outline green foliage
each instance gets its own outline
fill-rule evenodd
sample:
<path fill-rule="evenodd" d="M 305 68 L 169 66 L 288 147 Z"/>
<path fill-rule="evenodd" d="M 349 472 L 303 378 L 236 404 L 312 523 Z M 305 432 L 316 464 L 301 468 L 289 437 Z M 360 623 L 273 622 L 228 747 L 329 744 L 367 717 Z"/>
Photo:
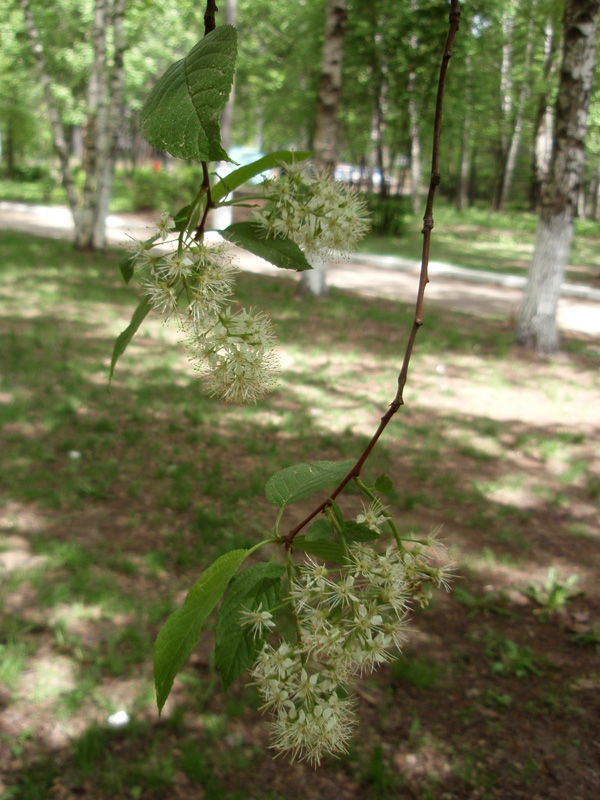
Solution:
<path fill-rule="evenodd" d="M 258 159 L 250 164 L 238 168 L 219 181 L 212 189 L 212 200 L 217 203 L 229 194 L 258 175 L 279 165 L 296 161 L 300 162 L 310 157 L 313 153 L 309 151 L 302 151 L 278 150 Z"/>
<path fill-rule="evenodd" d="M 359 542 L 367 542 L 376 540 L 381 538 L 379 533 L 373 530 L 366 525 L 355 521 L 344 521 L 343 526 L 343 535 L 348 541 Z"/>
<path fill-rule="evenodd" d="M 143 136 L 150 144 L 177 157 L 194 159 L 198 161 L 213 161 L 230 160 L 220 144 L 219 118 L 226 105 L 233 81 L 237 48 L 237 34 L 234 27 L 226 25 L 218 27 L 200 40 L 185 58 L 170 66 L 158 82 L 148 97 L 140 115 L 140 128 Z"/>
<path fill-rule="evenodd" d="M 331 521 L 326 518 L 319 518 L 309 527 L 305 536 L 305 541 L 309 542 L 321 540 L 328 540 L 332 538 L 335 533 L 335 530 Z"/>
<path fill-rule="evenodd" d="M 519 678 L 526 678 L 532 676 L 540 677 L 544 674 L 545 660 L 533 652 L 531 648 L 520 644 L 509 638 L 499 635 L 494 630 L 487 630 L 486 635 L 485 653 L 490 662 L 491 673 L 498 675 L 513 675 Z"/>
<path fill-rule="evenodd" d="M 154 662 L 154 669 L 157 703 L 160 713 L 170 692 L 175 677 L 196 645 L 204 621 L 220 600 L 229 582 L 249 553 L 249 550 L 233 550 L 217 559 L 202 575 L 190 590 L 182 606 L 170 616 L 160 630 L 155 643 Z"/>
<path fill-rule="evenodd" d="M 422 691 L 432 688 L 438 680 L 442 671 L 441 665 L 438 662 L 408 654 L 403 656 L 393 663 L 390 668 L 394 678 L 403 683 L 408 684 Z"/>
<path fill-rule="evenodd" d="M 322 560 L 339 564 L 344 563 L 345 557 L 345 552 L 343 547 L 339 543 L 322 540 L 307 540 L 307 536 L 296 536 L 293 541 L 293 549 L 299 552 L 304 552 L 313 555 Z"/>
<path fill-rule="evenodd" d="M 116 364 L 127 348 L 142 323 L 151 310 L 152 306 L 146 295 L 140 302 L 135 310 L 130 323 L 124 331 L 116 339 L 112 355 L 109 374 L 109 381 L 112 380 Z M 128 269 L 121 267 L 125 269 L 124 276 L 128 273 Z"/>
<path fill-rule="evenodd" d="M 313 269 L 298 245 L 289 238 L 266 239 L 260 226 L 251 222 L 239 222 L 231 225 L 226 229 L 219 232 L 225 239 L 266 260 L 280 268 L 298 271 Z"/>
<path fill-rule="evenodd" d="M 382 474 L 377 478 L 373 487 L 374 491 L 380 494 L 390 494 L 393 490 L 393 484 L 390 478 L 386 474 Z"/>
<path fill-rule="evenodd" d="M 243 610 L 254 610 L 269 611 L 275 607 L 279 600 L 281 576 L 285 573 L 285 568 L 279 564 L 269 563 L 259 563 L 250 566 L 234 578 L 219 611 L 215 636 L 215 652 L 216 666 L 220 674 L 223 687 L 225 692 L 233 682 L 252 666 L 268 632 L 266 628 L 262 634 L 252 630 L 250 626 L 244 626 L 241 614 Z"/>
<path fill-rule="evenodd" d="M 337 485 L 347 474 L 354 464 L 352 460 L 341 462 L 320 461 L 290 466 L 272 476 L 268 481 L 265 488 L 266 498 L 272 503 L 282 508 L 288 504 L 299 501 L 324 488 Z"/>
<path fill-rule="evenodd" d="M 549 568 L 547 577 L 543 584 L 531 583 L 529 587 L 523 591 L 523 594 L 536 603 L 539 607 L 535 612 L 543 621 L 547 621 L 557 612 L 564 608 L 570 601 L 582 593 L 572 590 L 580 576 L 573 574 L 561 581 L 558 577 L 556 568 Z"/>
<path fill-rule="evenodd" d="M 406 223 L 405 218 L 409 210 L 407 200 L 402 197 L 383 197 L 379 195 L 370 194 L 366 196 L 371 222 L 371 227 L 373 235 L 394 236 L 403 236 L 406 228 Z"/>

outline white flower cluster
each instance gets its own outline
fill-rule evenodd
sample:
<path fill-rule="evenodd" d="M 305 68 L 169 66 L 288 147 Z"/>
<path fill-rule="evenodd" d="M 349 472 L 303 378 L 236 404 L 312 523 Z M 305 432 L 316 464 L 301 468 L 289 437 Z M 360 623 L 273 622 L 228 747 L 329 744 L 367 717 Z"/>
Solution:
<path fill-rule="evenodd" d="M 134 269 L 153 308 L 164 317 L 164 321 L 175 320 L 187 336 L 187 345 L 191 360 L 204 377 L 208 392 L 232 403 L 255 402 L 274 388 L 278 363 L 274 353 L 276 341 L 270 320 L 262 313 L 253 314 L 243 309 L 233 314 L 228 304 L 233 293 L 237 269 L 233 264 L 233 255 L 226 244 L 209 245 L 189 239 L 172 252 L 160 252 L 153 242 L 133 241 L 130 247 L 134 260 Z M 168 242 L 172 232 L 173 222 L 167 214 L 162 214 L 157 228 L 156 239 L 161 244 Z"/>
<path fill-rule="evenodd" d="M 347 257 L 367 232 L 369 227 L 366 204 L 355 191 L 323 173 L 310 174 L 305 165 L 289 164 L 280 176 L 263 182 L 263 192 L 267 201 L 263 207 L 254 213 L 254 218 L 265 230 L 267 237 L 287 237 L 297 243 L 306 253 L 328 258 L 336 256 Z"/>
<path fill-rule="evenodd" d="M 243 309 L 234 314 L 228 308 L 219 314 L 210 328 L 196 330 L 189 344 L 190 353 L 196 360 L 197 367 L 205 377 L 205 385 L 211 395 L 217 395 L 227 401 L 235 403 L 248 403 L 256 401 L 273 388 L 278 365 L 277 359 L 274 353 L 275 337 L 272 324 L 267 316 L 260 312 L 255 314 Z"/>
<path fill-rule="evenodd" d="M 277 649 L 266 643 L 251 673 L 264 701 L 264 708 L 273 712 L 275 720 L 271 727 L 273 747 L 318 766 L 323 755 L 346 752 L 346 745 L 355 727 L 354 702 L 347 689 L 355 678 L 391 660 L 406 640 L 406 618 L 413 596 L 421 602 L 425 596 L 422 587 L 425 582 L 447 585 L 449 566 L 433 567 L 431 562 L 446 553 L 444 547 L 432 536 L 412 550 L 390 546 L 383 554 L 366 545 L 356 544 L 349 547 L 345 566 L 332 570 L 310 556 L 301 567 L 291 589 L 291 596 L 299 637 L 294 645 L 282 640 Z M 375 503 L 369 510 L 382 522 L 381 506 Z"/>

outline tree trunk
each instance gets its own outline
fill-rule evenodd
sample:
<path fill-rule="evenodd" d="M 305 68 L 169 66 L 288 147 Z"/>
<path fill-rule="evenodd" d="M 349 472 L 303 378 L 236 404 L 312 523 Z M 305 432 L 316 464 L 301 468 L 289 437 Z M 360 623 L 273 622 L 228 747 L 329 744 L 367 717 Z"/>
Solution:
<path fill-rule="evenodd" d="M 112 71 L 109 87 L 109 99 L 102 145 L 99 151 L 100 157 L 98 167 L 97 193 L 92 246 L 96 249 L 106 248 L 106 220 L 111 194 L 119 141 L 119 131 L 122 118 L 124 82 L 124 57 L 126 46 L 124 31 L 125 6 L 126 0 L 114 0 L 112 17 L 113 45 L 114 49 Z"/>
<path fill-rule="evenodd" d="M 463 125 L 463 132 L 460 171 L 460 178 L 459 191 L 457 197 L 457 207 L 459 211 L 463 211 L 467 207 L 469 200 L 469 188 L 470 166 L 469 158 L 470 154 L 471 126 L 472 121 L 471 112 L 471 100 L 472 94 L 471 90 L 472 68 L 471 56 L 467 52 L 465 63 L 466 74 L 465 77 L 465 115 Z"/>
<path fill-rule="evenodd" d="M 503 175 L 502 184 L 498 205 L 498 210 L 503 211 L 508 200 L 513 179 L 520 142 L 526 104 L 530 94 L 530 75 L 532 56 L 534 24 L 534 17 L 536 0 L 532 0 L 526 42 L 523 79 L 517 103 L 513 127 L 510 135 Z"/>
<path fill-rule="evenodd" d="M 409 91 L 410 97 L 408 105 L 408 111 L 410 130 L 410 175 L 411 197 L 413 212 L 417 214 L 420 208 L 420 182 L 421 184 L 420 142 L 419 119 L 416 102 L 414 97 L 416 73 L 411 72 L 409 79 Z"/>
<path fill-rule="evenodd" d="M 599 158 L 598 165 L 591 181 L 590 194 L 591 209 L 590 210 L 590 217 L 595 221 L 600 221 L 600 160 Z"/>
<path fill-rule="evenodd" d="M 537 112 L 534 125 L 534 144 L 532 150 L 530 197 L 530 209 L 533 213 L 538 209 L 542 186 L 548 174 L 552 149 L 553 111 L 548 101 L 549 89 L 556 67 L 554 34 L 551 20 L 547 20 L 545 28 L 544 53 L 543 64 L 543 83 L 544 89 L 538 96 Z"/>
<path fill-rule="evenodd" d="M 44 94 L 44 98 L 51 127 L 54 148 L 58 155 L 61 164 L 62 182 L 66 192 L 69 205 L 75 221 L 79 203 L 73 176 L 69 161 L 69 152 L 64 130 L 52 92 L 50 75 L 47 70 L 44 51 L 36 24 L 33 17 L 29 0 L 20 0 L 20 4 L 24 14 L 26 30 Z"/>
<path fill-rule="evenodd" d="M 315 153 L 314 160 L 317 169 L 334 171 L 337 157 L 337 114 L 342 86 L 342 59 L 344 38 L 347 20 L 347 0 L 327 0 L 326 9 L 325 31 L 322 54 L 321 71 L 318 90 L 316 124 L 313 147 Z"/>
<path fill-rule="evenodd" d="M 500 197 L 509 145 L 508 125 L 512 114 L 512 92 L 513 88 L 512 75 L 513 38 L 514 30 L 514 13 L 509 2 L 509 7 L 502 21 L 503 40 L 501 66 L 500 117 L 499 168 L 496 176 L 493 201 L 493 209 L 498 210 L 500 201 Z"/>
<path fill-rule="evenodd" d="M 517 327 L 517 343 L 523 346 L 533 348 L 540 354 L 552 354 L 558 349 L 558 334 L 556 322 L 556 311 L 573 235 L 573 223 L 584 166 L 584 147 L 595 60 L 595 44 L 598 16 L 599 0 L 566 0 L 562 65 L 556 108 L 556 128 L 549 178 L 542 191 L 542 204 L 533 258 Z"/>
<path fill-rule="evenodd" d="M 313 146 L 315 168 L 334 173 L 337 155 L 337 114 L 342 86 L 342 59 L 344 38 L 347 20 L 347 0 L 327 0 L 326 8 L 325 29 L 317 103 L 316 125 Z M 302 291 L 319 297 L 326 293 L 326 262 L 314 257 L 311 261 L 313 270 L 302 273 L 301 283 Z"/>
<path fill-rule="evenodd" d="M 52 80 L 48 71 L 44 51 L 31 9 L 30 0 L 20 0 L 30 44 L 39 74 L 52 131 L 54 147 L 59 156 L 62 177 L 75 227 L 75 245 L 81 249 L 103 249 L 106 245 L 106 232 L 105 223 L 111 191 L 121 113 L 124 76 L 123 61 L 125 46 L 123 27 L 125 0 L 95 0 L 93 37 L 94 55 L 88 88 L 86 118 L 83 136 L 83 166 L 85 174 L 85 184 L 80 198 L 69 163 L 69 151 L 64 129 L 52 92 Z M 107 48 L 107 19 L 112 17 L 113 37 L 113 62 L 110 76 Z"/>

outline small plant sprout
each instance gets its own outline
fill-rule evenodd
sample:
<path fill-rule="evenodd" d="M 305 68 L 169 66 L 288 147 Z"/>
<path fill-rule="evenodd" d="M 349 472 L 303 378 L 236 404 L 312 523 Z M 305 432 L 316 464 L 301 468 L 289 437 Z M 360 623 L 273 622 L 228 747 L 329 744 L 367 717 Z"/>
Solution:
<path fill-rule="evenodd" d="M 458 0 L 451 0 L 449 31 L 444 45 L 434 124 L 432 172 L 425 211 L 423 254 L 415 314 L 396 384 L 396 393 L 361 456 L 344 462 L 317 461 L 289 466 L 271 477 L 264 488 L 267 500 L 277 508 L 275 522 L 254 546 L 225 552 L 201 574 L 182 604 L 163 624 L 155 643 L 154 670 L 158 709 L 162 711 L 176 676 L 195 646 L 204 622 L 218 606 L 215 634 L 215 662 L 224 690 L 247 673 L 263 699 L 263 710 L 270 714 L 271 748 L 317 766 L 325 756 L 345 753 L 357 725 L 355 683 L 397 656 L 404 644 L 411 608 L 428 604 L 432 587 L 448 589 L 454 565 L 435 531 L 422 538 L 411 535 L 380 498 L 394 489 L 390 478 L 381 475 L 370 487 L 361 477 L 366 460 L 395 413 L 400 410 L 415 338 L 422 322 L 435 191 L 439 183 L 439 147 L 445 79 L 460 14 Z M 132 242 L 120 269 L 127 282 L 136 276 L 144 295 L 128 327 L 115 342 L 110 373 L 151 309 L 180 328 L 191 360 L 209 393 L 231 403 L 256 402 L 275 386 L 278 363 L 274 327 L 265 312 L 234 306 L 236 272 L 234 244 L 282 268 L 300 271 L 311 268 L 305 254 L 329 257 L 348 254 L 368 229 L 365 204 L 354 191 L 307 166 L 308 153 L 276 152 L 231 172 L 226 179 L 212 180 L 208 163 L 229 159 L 221 145 L 218 119 L 232 87 L 238 38 L 233 26 L 214 27 L 214 2 L 209 0 L 204 37 L 185 58 L 172 65 L 154 87 L 141 113 L 141 130 L 148 143 L 177 157 L 192 158 L 202 163 L 203 181 L 189 204 L 172 215 L 162 213 L 154 235 L 145 242 Z M 262 206 L 255 210 L 253 221 L 228 225 L 217 244 L 205 238 L 210 210 L 227 201 L 232 191 L 250 179 L 274 168 L 281 173 L 262 182 Z M 287 507 L 326 489 L 329 495 L 291 528 L 284 528 Z M 348 513 L 337 500 L 350 483 L 362 495 L 363 511 Z"/>
<path fill-rule="evenodd" d="M 582 593 L 573 589 L 580 577 L 576 574 L 572 574 L 562 581 L 558 576 L 557 570 L 553 567 L 549 569 L 547 577 L 543 584 L 531 583 L 529 587 L 521 592 L 540 607 L 534 611 L 542 621 L 547 621 L 555 614 L 561 612 L 570 601 Z"/>

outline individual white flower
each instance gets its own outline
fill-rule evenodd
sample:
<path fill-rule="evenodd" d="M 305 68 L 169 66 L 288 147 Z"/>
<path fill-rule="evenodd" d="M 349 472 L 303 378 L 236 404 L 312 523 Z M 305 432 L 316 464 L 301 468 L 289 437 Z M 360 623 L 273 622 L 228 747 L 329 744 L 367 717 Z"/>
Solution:
<path fill-rule="evenodd" d="M 164 254 L 158 270 L 162 278 L 167 281 L 176 282 L 182 278 L 190 277 L 192 273 L 193 260 L 188 254 L 184 252 L 180 254 L 176 252 L 171 254 Z"/>
<path fill-rule="evenodd" d="M 262 611 L 262 601 L 256 609 L 247 609 L 243 608 L 241 612 L 243 626 L 249 626 L 254 636 L 258 638 L 262 637 L 262 635 L 276 627 L 272 614 L 266 610 Z"/>
<path fill-rule="evenodd" d="M 172 231 L 174 227 L 174 222 L 168 212 L 162 212 L 156 227 L 157 236 L 164 242 Z"/>
<path fill-rule="evenodd" d="M 149 298 L 151 305 L 160 313 L 164 315 L 166 322 L 176 314 L 178 305 L 178 297 L 175 287 L 168 283 L 163 281 L 146 281 L 142 286 Z"/>
<path fill-rule="evenodd" d="M 323 593 L 321 602 L 325 605 L 334 608 L 358 602 L 358 596 L 354 587 L 355 579 L 353 575 L 347 575 L 336 581 L 332 581 L 328 580 L 326 589 Z"/>
<path fill-rule="evenodd" d="M 356 517 L 356 523 L 364 524 L 371 530 L 378 533 L 380 532 L 380 526 L 386 522 L 386 515 L 382 513 L 385 509 L 378 501 L 374 501 L 368 506 L 363 506 L 363 512 Z"/>

